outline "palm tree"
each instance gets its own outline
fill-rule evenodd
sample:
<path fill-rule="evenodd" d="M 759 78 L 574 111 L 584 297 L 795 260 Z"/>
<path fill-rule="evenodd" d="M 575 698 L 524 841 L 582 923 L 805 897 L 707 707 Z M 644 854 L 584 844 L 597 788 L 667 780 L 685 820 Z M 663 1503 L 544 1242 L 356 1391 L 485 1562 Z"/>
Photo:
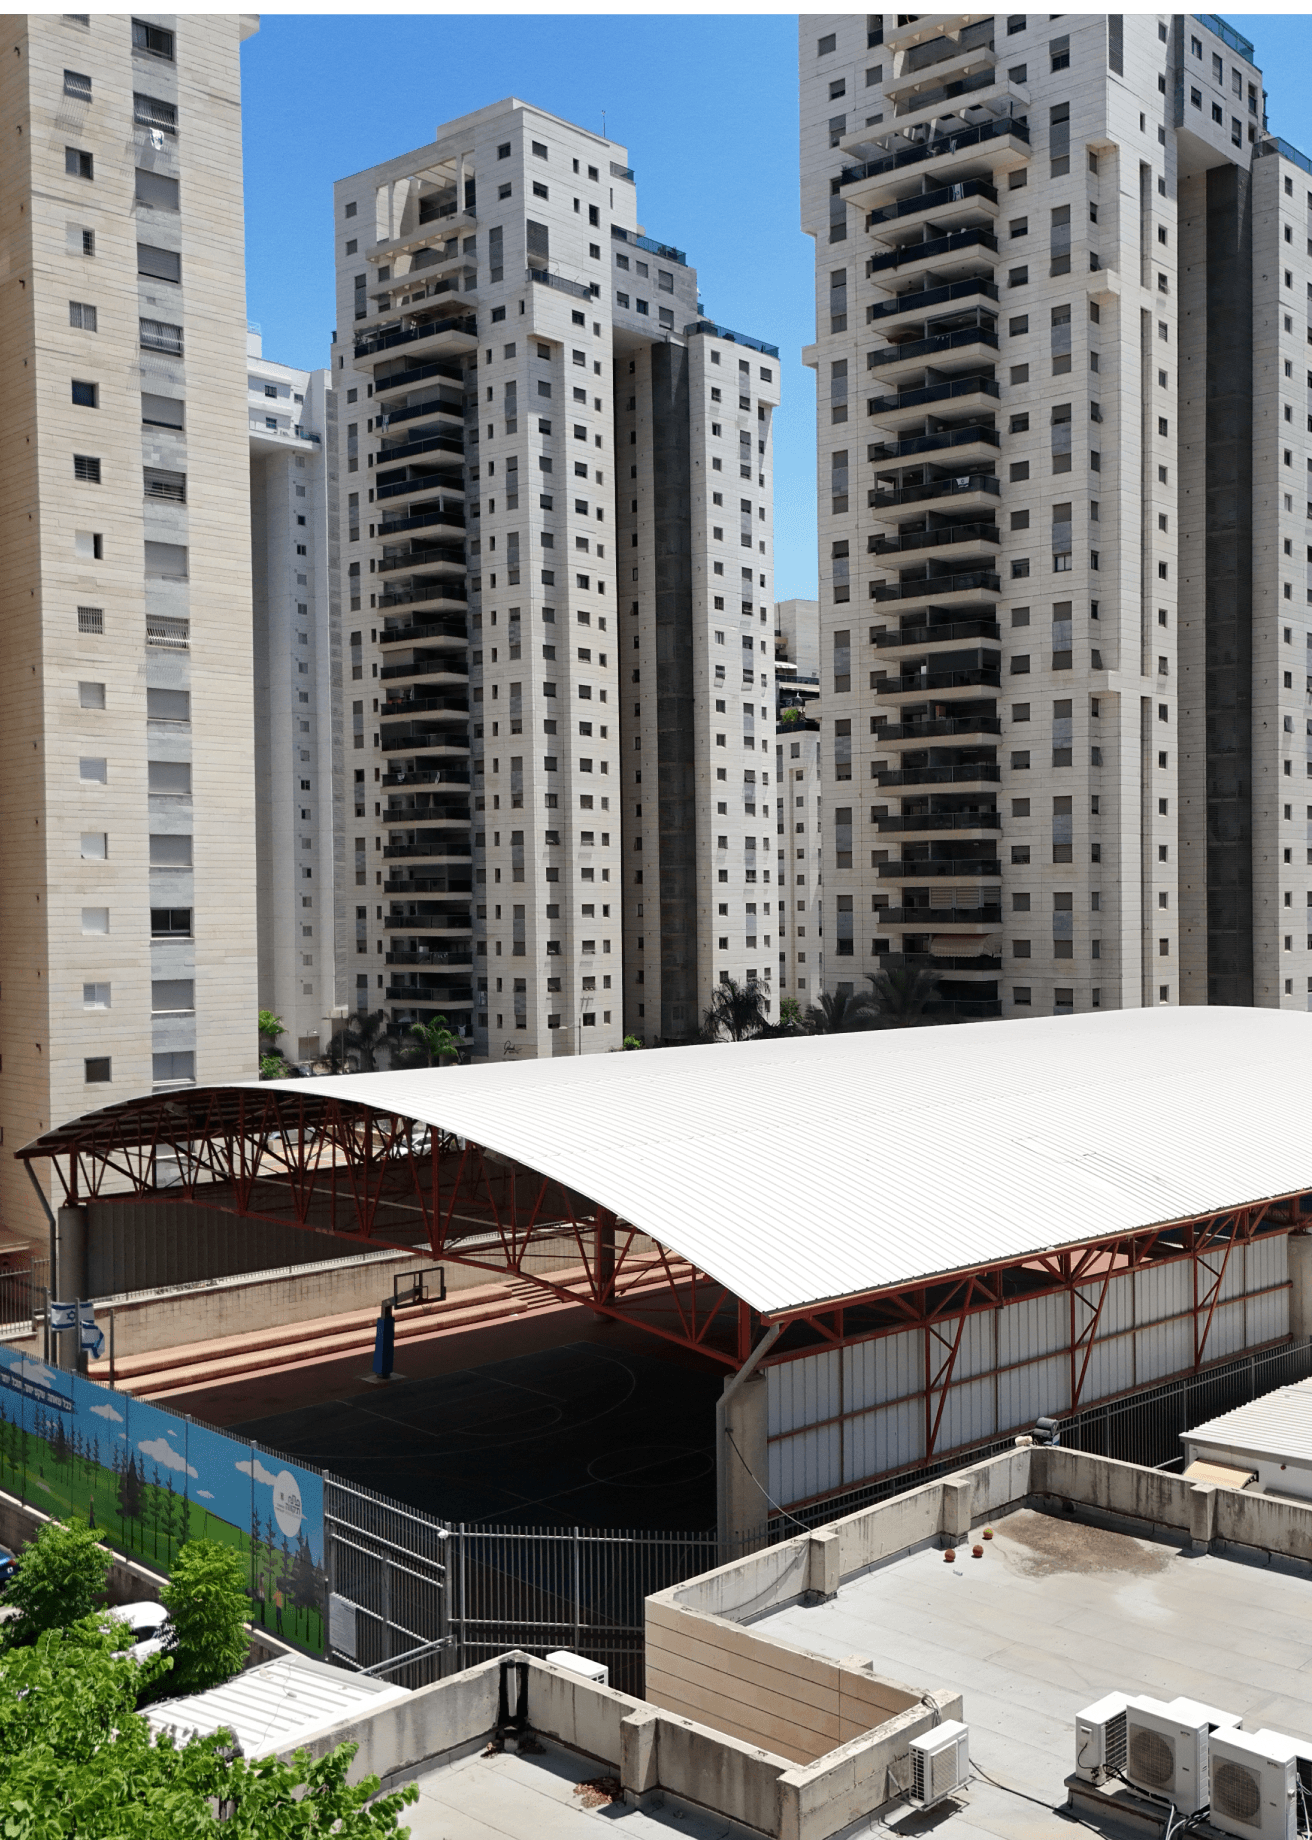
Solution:
<path fill-rule="evenodd" d="M 334 1035 L 329 1045 L 327 1057 L 332 1065 L 346 1071 L 363 1072 L 377 1069 L 377 1053 L 391 1035 L 391 1024 L 386 1010 L 380 1010 L 370 1013 L 361 1012 Z"/>
<path fill-rule="evenodd" d="M 872 986 L 871 994 L 862 1000 L 875 1012 L 872 1026 L 880 1028 L 922 1026 L 934 1023 L 936 1019 L 925 1011 L 938 992 L 939 978 L 924 968 L 913 970 L 904 967 L 867 974 Z"/>
<path fill-rule="evenodd" d="M 459 1058 L 459 1039 L 448 1025 L 445 1016 L 439 1015 L 428 1022 L 415 1022 L 410 1025 L 408 1034 L 416 1040 L 425 1056 L 424 1065 L 441 1067 L 445 1060 Z"/>
<path fill-rule="evenodd" d="M 825 992 L 820 996 L 818 1004 L 808 1007 L 805 1020 L 808 1032 L 812 1034 L 832 1034 L 869 1030 L 878 1025 L 869 997 L 864 994 L 856 996 L 841 991 L 836 993 Z"/>
<path fill-rule="evenodd" d="M 770 1021 L 765 1009 L 762 987 L 755 983 L 740 985 L 730 978 L 716 988 L 710 1005 L 704 1013 L 703 1034 L 708 1041 L 718 1041 L 725 1038 L 737 1042 L 752 1038 Z"/>

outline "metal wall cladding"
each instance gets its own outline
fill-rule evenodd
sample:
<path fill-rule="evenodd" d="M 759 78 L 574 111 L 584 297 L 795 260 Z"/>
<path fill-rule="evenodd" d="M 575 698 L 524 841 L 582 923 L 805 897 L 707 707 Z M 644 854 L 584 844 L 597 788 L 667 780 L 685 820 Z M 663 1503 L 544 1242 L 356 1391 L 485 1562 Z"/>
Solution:
<path fill-rule="evenodd" d="M 768 1367 L 771 1495 L 782 1504 L 809 1500 L 927 1460 L 926 1332 L 915 1329 Z M 945 1400 L 934 1392 L 927 1408 L 931 1425 L 937 1414 L 936 1454 L 972 1445 L 1072 1409 L 1071 1301 L 1064 1293 L 1021 1301 L 966 1319 Z M 1074 1316 L 1075 1372 L 1080 1407 L 1136 1390 L 1194 1367 L 1194 1276 L 1188 1259 L 1117 1275 L 1105 1286 L 1097 1279 L 1077 1288 Z M 1287 1241 L 1279 1235 L 1231 1250 L 1204 1349 L 1205 1362 L 1220 1360 L 1288 1334 Z M 950 1319 L 928 1337 L 931 1378 L 943 1372 L 957 1324 Z M 1222 1251 L 1198 1275 L 1204 1291 L 1221 1271 Z M 1102 1303 L 1093 1345 L 1078 1343 Z"/>
<path fill-rule="evenodd" d="M 234 1215 L 178 1202 L 99 1201 L 88 1204 L 88 1273 L 91 1296 L 102 1297 L 349 1256 L 360 1242 Z"/>

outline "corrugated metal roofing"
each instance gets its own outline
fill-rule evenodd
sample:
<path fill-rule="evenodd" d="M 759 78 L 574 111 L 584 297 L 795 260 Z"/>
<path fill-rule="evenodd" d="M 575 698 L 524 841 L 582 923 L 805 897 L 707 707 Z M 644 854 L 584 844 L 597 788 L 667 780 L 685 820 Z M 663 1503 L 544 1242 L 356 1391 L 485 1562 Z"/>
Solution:
<path fill-rule="evenodd" d="M 1312 1379 L 1275 1390 L 1231 1411 L 1181 1434 L 1182 1440 L 1194 1446 L 1230 1450 L 1312 1465 Z"/>
<path fill-rule="evenodd" d="M 409 1690 L 299 1657 L 281 1657 L 238 1674 L 222 1685 L 191 1696 L 158 1702 L 144 1710 L 153 1731 L 171 1730 L 182 1744 L 195 1734 L 207 1735 L 222 1729 L 232 1730 L 247 1757 L 261 1757 L 282 1750 L 320 1728 L 371 1712 L 392 1701 L 408 1697 Z"/>
<path fill-rule="evenodd" d="M 1312 1014 L 1252 1009 L 1165 1008 L 1079 1016 L 611 1054 L 510 1064 L 340 1076 L 313 1082 L 315 1095 L 334 1093 L 440 1126 L 548 1174 L 611 1209 L 715 1277 L 760 1312 L 773 1313 L 1312 1188 Z"/>

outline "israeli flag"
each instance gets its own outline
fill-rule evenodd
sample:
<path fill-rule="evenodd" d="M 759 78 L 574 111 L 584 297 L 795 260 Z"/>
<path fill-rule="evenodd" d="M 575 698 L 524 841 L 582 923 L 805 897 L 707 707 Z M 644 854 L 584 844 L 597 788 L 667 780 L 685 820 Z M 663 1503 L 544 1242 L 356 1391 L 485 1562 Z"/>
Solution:
<path fill-rule="evenodd" d="M 52 1331 L 59 1332 L 77 1328 L 77 1302 L 60 1302 L 52 1299 L 50 1303 L 50 1326 Z"/>
<path fill-rule="evenodd" d="M 93 1358 L 100 1359 L 105 1340 L 104 1333 L 97 1327 L 94 1316 L 94 1307 L 92 1302 L 80 1302 L 77 1307 L 80 1332 L 80 1350 L 91 1354 Z"/>

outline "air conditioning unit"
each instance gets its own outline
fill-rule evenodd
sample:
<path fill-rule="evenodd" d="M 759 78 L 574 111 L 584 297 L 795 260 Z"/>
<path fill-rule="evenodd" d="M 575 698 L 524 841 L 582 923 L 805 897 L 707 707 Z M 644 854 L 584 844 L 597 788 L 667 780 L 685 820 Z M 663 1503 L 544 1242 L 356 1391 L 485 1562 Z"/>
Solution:
<path fill-rule="evenodd" d="M 1179 1814 L 1192 1815 L 1207 1805 L 1209 1721 L 1150 1698 L 1138 1698 L 1127 1705 L 1125 1779 L 1136 1788 L 1173 1804 Z"/>
<path fill-rule="evenodd" d="M 969 1774 L 968 1726 L 958 1721 L 944 1721 L 922 1736 L 910 1740 L 912 1780 L 909 1796 L 910 1806 L 927 1809 L 964 1786 Z"/>
<path fill-rule="evenodd" d="M 1078 1713 L 1075 1722 L 1076 1774 L 1094 1784 L 1123 1771 L 1126 1764 L 1126 1713 L 1131 1700 L 1123 1694 L 1111 1693 Z"/>
<path fill-rule="evenodd" d="M 1295 1840 L 1297 1829 L 1297 1798 L 1298 1768 L 1294 1740 L 1264 1729 L 1253 1735 L 1234 1729 L 1216 1730 L 1209 1743 L 1210 1824 L 1223 1832 L 1256 1840 Z"/>

